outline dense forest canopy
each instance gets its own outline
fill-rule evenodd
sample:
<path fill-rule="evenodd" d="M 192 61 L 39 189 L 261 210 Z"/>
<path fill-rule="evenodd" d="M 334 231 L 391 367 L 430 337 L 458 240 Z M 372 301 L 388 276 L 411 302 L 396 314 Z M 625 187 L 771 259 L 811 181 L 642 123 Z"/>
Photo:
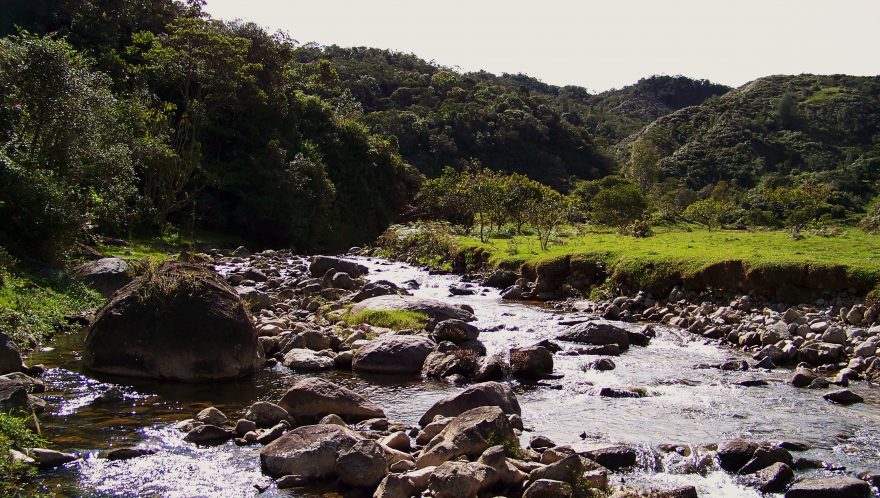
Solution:
<path fill-rule="evenodd" d="M 403 53 L 373 48 L 301 45 L 284 33 L 273 34 L 252 23 L 211 20 L 198 0 L 11 0 L 0 13 L 0 246 L 51 260 L 91 234 L 157 233 L 170 225 L 223 231 L 261 244 L 307 250 L 340 248 L 369 241 L 396 219 L 420 214 L 413 200 L 424 181 L 449 171 L 496 171 L 537 180 L 589 204 L 598 186 L 615 187 L 615 195 L 637 189 L 648 211 L 672 220 L 698 201 L 691 214 L 724 208 L 728 221 L 777 226 L 809 198 L 821 199 L 808 213 L 842 220 L 864 209 L 877 190 L 880 167 L 878 145 L 879 79 L 842 76 L 782 76 L 763 78 L 739 89 L 679 76 L 651 76 L 624 88 L 596 94 L 577 86 L 556 87 L 522 74 L 464 73 Z M 627 187 L 603 179 L 626 177 Z"/>

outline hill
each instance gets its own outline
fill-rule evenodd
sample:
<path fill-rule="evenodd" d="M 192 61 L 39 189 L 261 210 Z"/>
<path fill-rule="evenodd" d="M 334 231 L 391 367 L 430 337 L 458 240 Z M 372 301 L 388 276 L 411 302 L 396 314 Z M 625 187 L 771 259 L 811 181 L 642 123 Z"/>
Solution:
<path fill-rule="evenodd" d="M 798 75 L 764 77 L 697 106 L 687 107 L 659 118 L 618 145 L 618 158 L 621 163 L 643 168 L 655 168 L 659 181 L 674 180 L 696 190 L 724 181 L 744 189 L 750 189 L 763 184 L 784 185 L 812 181 L 834 187 L 838 192 L 849 197 L 848 203 L 859 205 L 876 192 L 880 169 L 880 77 Z M 641 161 L 646 156 L 654 160 Z"/>

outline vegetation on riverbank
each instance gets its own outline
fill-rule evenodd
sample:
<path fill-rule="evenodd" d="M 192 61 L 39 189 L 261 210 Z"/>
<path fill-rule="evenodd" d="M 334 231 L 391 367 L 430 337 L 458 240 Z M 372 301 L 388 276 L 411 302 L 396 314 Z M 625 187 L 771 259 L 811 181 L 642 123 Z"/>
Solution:
<path fill-rule="evenodd" d="M 84 311 L 100 306 L 105 301 L 99 293 L 76 281 L 65 272 L 44 267 L 28 267 L 14 262 L 8 257 L 5 262 L 0 260 L 0 330 L 10 336 L 20 348 L 29 348 L 44 342 L 58 332 L 72 329 L 75 325 L 69 318 L 76 317 Z"/>
<path fill-rule="evenodd" d="M 469 271 L 504 268 L 516 271 L 525 265 L 528 272 L 543 263 L 569 256 L 573 262 L 594 263 L 600 266 L 610 286 L 624 284 L 637 290 L 654 287 L 661 282 L 678 281 L 706 273 L 707 269 L 728 262 L 740 262 L 746 271 L 806 276 L 830 273 L 847 281 L 837 283 L 864 295 L 880 285 L 880 236 L 854 228 L 848 228 L 805 233 L 795 238 L 788 232 L 777 230 L 712 230 L 688 226 L 658 227 L 652 237 L 634 237 L 599 227 L 566 227 L 557 236 L 548 250 L 543 250 L 534 235 L 494 235 L 484 242 L 474 235 L 466 235 L 442 223 L 425 223 L 416 225 L 392 227 L 379 241 L 385 255 L 444 270 Z M 725 287 L 726 282 L 707 282 L 710 286 Z M 731 273 L 719 272 L 717 278 L 731 278 Z M 790 282 L 784 279 L 775 283 L 781 288 Z M 818 289 L 830 282 L 816 282 Z"/>
<path fill-rule="evenodd" d="M 26 419 L 9 414 L 0 413 L 0 495 L 9 497 L 16 496 L 24 496 L 23 487 L 36 472 L 36 468 L 32 465 L 16 461 L 12 457 L 11 450 L 15 450 L 23 453 L 26 448 L 43 447 L 46 441 L 26 427 Z"/>

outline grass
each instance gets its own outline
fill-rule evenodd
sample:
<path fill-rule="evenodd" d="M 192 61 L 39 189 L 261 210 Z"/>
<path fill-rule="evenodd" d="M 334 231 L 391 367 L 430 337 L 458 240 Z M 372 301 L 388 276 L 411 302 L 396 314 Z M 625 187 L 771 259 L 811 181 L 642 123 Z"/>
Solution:
<path fill-rule="evenodd" d="M 343 318 L 343 323 L 348 326 L 353 326 L 361 324 L 368 324 L 374 326 L 396 330 L 413 329 L 418 330 L 422 329 L 427 325 L 429 318 L 426 314 L 418 312 L 394 310 L 365 310 L 360 312 L 346 314 Z"/>
<path fill-rule="evenodd" d="M 604 261 L 616 263 L 631 260 L 675 263 L 679 268 L 696 271 L 714 263 L 733 260 L 740 260 L 755 266 L 782 264 L 843 265 L 880 279 L 880 236 L 869 234 L 857 229 L 845 229 L 840 236 L 829 237 L 809 235 L 800 240 L 795 239 L 786 231 L 737 231 L 696 229 L 691 231 L 680 228 L 659 228 L 653 237 L 637 238 L 606 231 L 596 231 L 561 239 L 547 251 L 541 251 L 535 237 L 517 236 L 511 238 L 495 239 L 483 244 L 473 237 L 457 236 L 457 243 L 464 247 L 478 247 L 490 253 L 490 263 L 497 265 L 503 263 L 513 264 L 539 261 L 563 255 L 590 255 Z"/>
<path fill-rule="evenodd" d="M 201 246 L 207 246 L 231 249 L 243 245 L 242 241 L 236 237 L 212 232 L 201 231 L 190 235 L 183 235 L 178 232 L 167 233 L 159 237 L 131 237 L 123 240 L 130 245 L 126 246 L 104 244 L 100 244 L 95 248 L 100 252 L 108 256 L 114 256 L 129 260 L 138 260 L 159 263 L 169 260 L 176 259 L 181 252 L 196 250 Z"/>
<path fill-rule="evenodd" d="M 104 299 L 99 293 L 76 281 L 69 276 L 58 272 L 44 274 L 38 271 L 26 269 L 18 269 L 4 270 L 0 267 L 0 330 L 10 336 L 20 348 L 29 348 L 45 342 L 58 332 L 71 328 L 65 317 L 102 306 Z"/>

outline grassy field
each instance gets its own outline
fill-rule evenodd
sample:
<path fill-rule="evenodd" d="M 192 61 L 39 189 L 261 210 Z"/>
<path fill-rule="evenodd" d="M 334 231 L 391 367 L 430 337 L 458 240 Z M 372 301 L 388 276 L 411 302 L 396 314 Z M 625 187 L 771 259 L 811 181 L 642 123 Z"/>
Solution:
<path fill-rule="evenodd" d="M 694 229 L 683 227 L 659 228 L 652 237 L 638 238 L 607 231 L 571 232 L 561 237 L 546 251 L 542 251 L 535 236 L 517 236 L 491 239 L 484 243 L 471 236 L 455 236 L 454 243 L 461 250 L 477 249 L 487 252 L 491 266 L 517 267 L 524 263 L 535 263 L 564 255 L 569 255 L 602 262 L 609 268 L 637 273 L 647 266 L 689 275 L 713 264 L 728 261 L 741 261 L 752 268 L 796 268 L 805 265 L 815 268 L 830 267 L 844 267 L 852 280 L 866 283 L 870 287 L 877 287 L 880 282 L 880 236 L 869 234 L 854 228 L 843 229 L 832 236 L 807 233 L 796 239 L 786 231 L 741 231 Z"/>
<path fill-rule="evenodd" d="M 803 239 L 796 240 L 786 231 L 735 231 L 719 230 L 711 231 L 700 229 L 689 231 L 674 228 L 661 231 L 650 237 L 638 238 L 611 232 L 592 232 L 561 238 L 546 251 L 542 251 L 535 236 L 519 236 L 492 239 L 483 244 L 476 237 L 458 236 L 457 243 L 464 247 L 480 247 L 490 252 L 492 263 L 497 264 L 502 262 L 521 263 L 546 259 L 565 254 L 593 254 L 605 259 L 627 258 L 658 261 L 676 261 L 696 270 L 712 263 L 730 260 L 740 260 L 756 265 L 787 263 L 805 263 L 823 265 L 843 265 L 861 269 L 880 275 L 880 236 L 868 234 L 856 229 L 849 229 L 836 236 L 805 235 Z"/>

